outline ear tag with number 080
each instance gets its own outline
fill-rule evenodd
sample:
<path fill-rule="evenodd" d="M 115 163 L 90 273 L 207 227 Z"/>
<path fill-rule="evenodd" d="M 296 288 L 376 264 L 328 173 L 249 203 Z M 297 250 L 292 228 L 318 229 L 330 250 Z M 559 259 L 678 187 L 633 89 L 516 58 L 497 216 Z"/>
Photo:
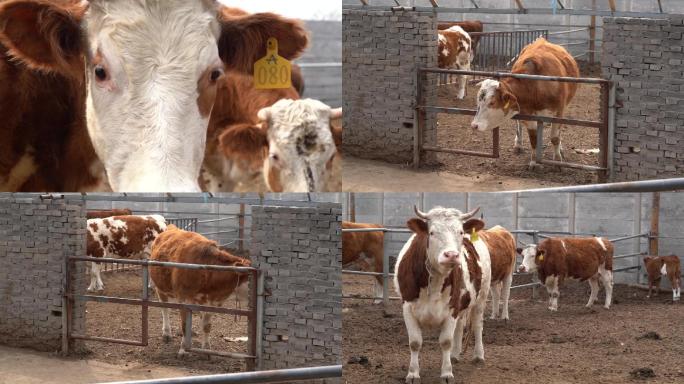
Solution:
<path fill-rule="evenodd" d="M 254 66 L 254 79 L 256 89 L 281 89 L 292 87 L 291 76 L 291 63 L 286 59 L 278 55 L 278 42 L 276 38 L 269 38 L 267 42 L 267 52 L 266 56 L 257 61 Z"/>

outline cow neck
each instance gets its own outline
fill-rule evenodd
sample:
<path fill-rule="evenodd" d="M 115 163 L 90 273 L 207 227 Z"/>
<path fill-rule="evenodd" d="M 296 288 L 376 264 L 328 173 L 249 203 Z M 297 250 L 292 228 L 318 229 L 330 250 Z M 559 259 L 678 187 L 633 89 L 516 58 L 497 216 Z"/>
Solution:
<path fill-rule="evenodd" d="M 516 103 L 518 113 L 527 114 L 527 112 L 523 113 L 522 109 L 520 105 L 519 98 L 523 98 L 528 96 L 529 90 L 522 89 L 522 83 L 519 79 L 513 78 L 505 78 L 501 80 L 500 79 L 500 83 L 507 85 L 510 89 L 512 93 L 516 96 L 516 100 L 515 105 Z"/>
<path fill-rule="evenodd" d="M 451 290 L 451 298 L 449 304 L 454 318 L 458 317 L 459 313 L 469 307 L 470 303 L 475 300 L 481 288 L 482 270 L 478 264 L 479 256 L 472 242 L 468 239 L 464 237 L 463 241 L 462 254 L 464 258 L 468 272 L 468 278 L 472 283 L 474 288 L 474 292 L 467 291 L 463 270 L 459 267 L 454 268 L 451 274 L 453 280 Z"/>

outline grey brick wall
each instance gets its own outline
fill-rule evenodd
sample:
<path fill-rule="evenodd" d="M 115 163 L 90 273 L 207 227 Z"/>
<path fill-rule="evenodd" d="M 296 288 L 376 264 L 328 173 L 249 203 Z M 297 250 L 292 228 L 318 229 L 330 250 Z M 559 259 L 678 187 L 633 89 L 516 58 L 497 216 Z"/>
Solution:
<path fill-rule="evenodd" d="M 341 235 L 340 224 L 342 211 L 341 204 L 324 203 L 314 208 L 252 206 L 252 246 L 251 253 L 255 267 L 265 272 L 265 287 L 267 294 L 264 305 L 263 356 L 261 369 L 278 369 L 333 364 L 340 364 L 342 343 L 341 328 Z"/>
<path fill-rule="evenodd" d="M 344 114 L 344 152 L 358 157 L 380 159 L 396 163 L 404 163 L 412 160 L 416 67 L 437 67 L 437 18 L 434 12 L 351 10 L 347 9 L 343 12 L 343 76 Z M 425 81 L 425 95 L 427 103 L 435 105 L 437 76 L 431 75 Z M 436 135 L 435 115 L 430 115 L 426 127 L 425 142 L 434 142 Z M 431 156 L 425 160 L 430 162 Z"/>
<path fill-rule="evenodd" d="M 58 351 L 61 347 L 62 323 L 62 299 L 65 274 L 65 257 L 72 255 L 83 255 L 85 251 L 85 234 L 86 222 L 84 205 L 80 202 L 66 202 L 62 200 L 42 200 L 36 195 L 15 196 L 7 194 L 0 194 L 0 343 L 11 346 L 28 347 L 43 351 Z M 74 309 L 73 326 L 76 331 L 83 330 L 85 310 L 82 304 L 77 304 Z M 84 265 L 72 270 L 72 276 L 85 276 Z M 83 278 L 77 284 L 85 284 Z"/>
<path fill-rule="evenodd" d="M 617 95 L 622 107 L 617 109 L 614 155 L 614 174 L 616 180 L 638 180 L 681 176 L 684 169 L 684 56 L 683 48 L 684 16 L 678 15 L 665 20 L 626 18 L 604 18 L 603 54 L 602 63 L 604 76 L 617 82 L 618 90 Z"/>

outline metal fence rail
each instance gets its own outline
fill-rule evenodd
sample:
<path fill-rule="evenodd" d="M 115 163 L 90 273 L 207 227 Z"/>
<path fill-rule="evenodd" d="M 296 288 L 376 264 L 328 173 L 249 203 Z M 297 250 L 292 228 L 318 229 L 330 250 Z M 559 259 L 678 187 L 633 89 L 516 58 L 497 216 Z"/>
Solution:
<path fill-rule="evenodd" d="M 148 260 L 133 260 L 71 256 L 66 259 L 66 273 L 63 303 L 66 309 L 63 313 L 62 353 L 67 354 L 69 349 L 69 340 L 76 339 L 114 343 L 138 346 L 147 346 L 149 341 L 148 322 L 148 315 L 149 307 L 187 310 L 185 335 L 183 342 L 186 351 L 210 355 L 214 355 L 246 360 L 249 371 L 254 369 L 261 355 L 261 343 L 264 285 L 263 275 L 257 268 L 152 261 Z M 230 271 L 250 274 L 250 309 L 246 310 L 179 303 L 149 301 L 149 266 L 197 270 Z M 76 300 L 141 306 L 142 311 L 141 322 L 141 340 L 134 340 L 100 337 L 75 333 L 71 328 L 71 320 L 74 303 Z M 135 299 L 107 296 L 75 294 L 72 290 L 70 272 L 74 262 L 115 263 L 142 266 L 142 288 L 141 299 Z M 207 312 L 225 314 L 231 314 L 248 318 L 248 354 L 207 350 L 198 348 L 192 348 L 192 312 Z"/>

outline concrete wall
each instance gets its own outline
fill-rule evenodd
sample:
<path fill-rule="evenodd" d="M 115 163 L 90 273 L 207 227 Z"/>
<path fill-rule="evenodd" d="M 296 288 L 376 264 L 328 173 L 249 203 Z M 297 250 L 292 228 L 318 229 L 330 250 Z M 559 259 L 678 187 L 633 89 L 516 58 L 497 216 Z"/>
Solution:
<path fill-rule="evenodd" d="M 487 226 L 501 225 L 510 230 L 519 229 L 557 231 L 591 234 L 612 238 L 650 232 L 651 207 L 653 195 L 649 193 L 640 194 L 624 193 L 611 194 L 603 193 L 582 194 L 496 193 L 355 193 L 356 222 L 381 223 L 388 227 L 406 228 L 405 221 L 414 216 L 413 205 L 417 204 L 420 209 L 427 210 L 438 205 L 457 208 L 465 212 L 479 206 Z M 682 256 L 684 245 L 684 225 L 680 219 L 684 213 L 684 193 L 662 193 L 660 209 L 660 235 L 674 237 L 659 240 L 660 255 L 675 254 Z M 615 255 L 648 251 L 648 243 L 645 238 L 615 242 Z M 393 260 L 408 238 L 408 234 L 392 233 L 389 237 L 388 252 Z M 637 271 L 616 272 L 616 282 L 637 283 Z M 615 260 L 615 268 L 636 265 L 638 257 Z M 520 233 L 518 240 L 528 243 L 532 241 L 530 236 Z M 344 204 L 344 218 L 349 219 L 349 204 L 347 200 Z"/>
<path fill-rule="evenodd" d="M 65 275 L 66 257 L 85 254 L 85 211 L 83 203 L 60 200 L 42 200 L 35 195 L 22 197 L 0 193 L 0 343 L 11 346 L 27 347 L 43 351 L 59 351 L 62 345 L 62 315 L 65 310 L 62 303 Z M 80 333 L 84 326 L 85 306 L 77 303 L 73 312 L 73 329 Z M 84 263 L 78 263 L 72 271 L 72 276 L 85 276 Z M 85 290 L 85 281 L 81 279 L 72 282 L 79 291 Z"/>
<path fill-rule="evenodd" d="M 341 363 L 342 342 L 341 327 L 341 239 L 340 224 L 342 208 L 340 204 L 322 204 L 314 208 L 254 206 L 252 210 L 253 217 L 252 228 L 253 243 L 251 250 L 253 265 L 265 272 L 265 286 L 267 293 L 264 306 L 263 352 L 262 369 L 290 368 Z"/>
<path fill-rule="evenodd" d="M 412 160 L 416 69 L 416 67 L 437 67 L 437 54 L 436 16 L 432 13 L 355 10 L 343 10 L 343 72 L 344 116 L 344 151 L 358 157 L 381 159 L 396 163 L 405 163 Z M 437 76 L 428 76 L 424 89 L 431 90 L 425 94 L 427 104 L 435 104 Z M 427 142 L 434 142 L 436 134 L 436 125 L 431 121 L 435 118 L 428 120 L 426 136 Z"/>
<path fill-rule="evenodd" d="M 681 176 L 684 165 L 684 56 L 683 48 L 684 17 L 680 15 L 664 20 L 624 18 L 606 18 L 604 26 L 603 71 L 605 77 L 616 82 L 618 87 L 618 102 L 621 107 L 617 109 L 615 140 L 614 175 L 616 180 L 638 180 Z"/>
<path fill-rule="evenodd" d="M 342 63 L 342 21 L 305 21 L 307 29 L 311 31 L 311 43 L 307 52 L 296 62 L 303 65 L 302 71 L 305 81 L 305 90 L 304 97 L 317 99 L 335 108 L 342 106 L 342 68 L 338 66 L 326 67 L 307 67 L 306 64 L 319 63 Z"/>

